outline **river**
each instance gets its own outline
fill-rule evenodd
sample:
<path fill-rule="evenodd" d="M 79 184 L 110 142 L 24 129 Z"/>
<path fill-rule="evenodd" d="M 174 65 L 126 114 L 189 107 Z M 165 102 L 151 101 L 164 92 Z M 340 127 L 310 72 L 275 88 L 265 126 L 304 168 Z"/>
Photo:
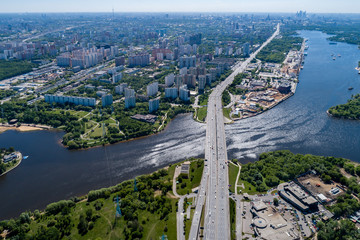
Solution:
<path fill-rule="evenodd" d="M 30 157 L 23 161 L 19 167 L 0 178 L 0 220 L 18 216 L 22 212 L 27 210 L 42 209 L 49 203 L 85 194 L 90 190 L 113 185 L 141 174 L 145 174 L 189 157 L 204 156 L 205 125 L 195 122 L 190 115 L 181 115 L 174 119 L 163 132 L 143 139 L 80 151 L 70 151 L 62 147 L 60 143 L 63 133 L 55 131 L 22 132 L 10 131 L 0 134 L 0 147 L 13 147 Z M 333 119 L 326 114 L 326 110 L 331 106 L 347 102 L 352 93 L 360 93 L 360 77 L 354 69 L 360 59 L 360 52 L 355 45 L 340 43 L 336 45 L 329 45 L 325 34 L 318 32 L 301 31 L 301 35 L 309 39 L 309 48 L 304 67 L 300 74 L 300 82 L 295 95 L 271 110 L 252 118 L 242 120 L 225 127 L 226 133 L 229 159 L 238 158 L 242 162 L 254 161 L 261 152 L 288 149 L 296 153 L 305 153 L 343 157 L 360 162 L 360 122 L 356 121 Z M 332 61 L 331 54 L 340 54 L 343 56 Z M 347 90 L 350 86 L 354 87 L 353 91 Z"/>

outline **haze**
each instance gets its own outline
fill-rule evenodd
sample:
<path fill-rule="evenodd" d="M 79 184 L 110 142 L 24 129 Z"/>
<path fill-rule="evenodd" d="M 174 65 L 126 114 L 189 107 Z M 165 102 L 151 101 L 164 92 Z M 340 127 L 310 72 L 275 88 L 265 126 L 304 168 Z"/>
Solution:
<path fill-rule="evenodd" d="M 8 1 L 2 0 L 0 12 L 5 13 L 32 12 L 111 12 L 113 7 L 116 12 L 295 12 L 301 9 L 315 13 L 360 13 L 360 1 L 356 0 L 347 0 L 343 1 L 333 0 L 320 0 L 316 1 L 310 0 L 275 0 L 271 1 L 267 0 L 198 0 L 195 1 L 191 0 L 176 1 L 160 0 L 147 1 L 149 0 L 126 1 L 104 0 L 79 0 L 75 1 L 71 0 L 18 0 Z"/>

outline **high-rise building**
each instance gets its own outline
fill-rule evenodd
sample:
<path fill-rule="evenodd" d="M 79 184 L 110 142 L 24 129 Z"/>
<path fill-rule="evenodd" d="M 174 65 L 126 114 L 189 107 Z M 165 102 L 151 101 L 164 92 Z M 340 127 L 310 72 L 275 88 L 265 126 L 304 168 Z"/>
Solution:
<path fill-rule="evenodd" d="M 124 90 L 125 96 L 125 108 L 127 109 L 133 107 L 137 106 L 136 105 L 135 93 L 134 89 L 125 88 Z"/>
<path fill-rule="evenodd" d="M 197 66 L 196 65 L 196 56 L 183 56 L 185 57 L 180 57 L 179 60 L 179 67 L 181 68 L 186 67 L 188 68 Z"/>
<path fill-rule="evenodd" d="M 178 96 L 178 89 L 176 88 L 165 88 L 165 97 L 167 98 L 176 99 Z"/>
<path fill-rule="evenodd" d="M 149 84 L 147 87 L 147 96 L 155 96 L 157 94 L 158 90 L 158 82 L 156 82 Z"/>
<path fill-rule="evenodd" d="M 184 74 L 184 79 L 183 84 L 185 84 L 189 87 L 194 88 L 196 85 L 196 75 L 192 74 L 186 74 L 185 76 Z"/>
<path fill-rule="evenodd" d="M 199 86 L 198 84 L 199 91 L 203 91 L 205 89 L 206 81 L 206 75 L 199 75 L 198 78 L 198 82 Z"/>
<path fill-rule="evenodd" d="M 183 85 L 184 81 L 184 75 L 176 75 L 175 78 L 175 85 L 177 88 L 178 89 Z"/>
<path fill-rule="evenodd" d="M 149 102 L 149 112 L 151 113 L 158 110 L 159 108 L 159 100 L 158 98 L 156 99 L 151 99 Z"/>
<path fill-rule="evenodd" d="M 187 67 L 184 67 L 180 69 L 179 72 L 180 75 L 184 75 L 188 73 L 188 71 Z"/>
<path fill-rule="evenodd" d="M 70 67 L 71 63 L 71 61 L 70 54 L 63 54 L 61 55 L 56 58 L 57 62 L 57 65 L 61 67 Z"/>
<path fill-rule="evenodd" d="M 250 54 L 250 45 L 247 41 L 247 43 L 243 44 L 243 53 L 245 56 L 249 56 Z"/>
<path fill-rule="evenodd" d="M 115 58 L 115 65 L 117 66 L 121 66 L 125 65 L 125 57 L 124 56 L 120 56 L 120 57 Z"/>
<path fill-rule="evenodd" d="M 150 61 L 150 55 L 146 53 L 142 53 L 144 54 L 141 54 L 129 56 L 129 67 L 142 66 L 142 67 L 145 66 L 149 65 Z"/>
<path fill-rule="evenodd" d="M 118 94 L 122 94 L 124 93 L 124 89 L 127 88 L 127 83 L 121 83 L 121 84 L 115 87 L 115 93 Z"/>
<path fill-rule="evenodd" d="M 134 89 L 126 88 L 124 89 L 125 95 L 124 93 L 126 99 L 127 96 L 128 97 L 135 97 L 135 93 Z"/>
<path fill-rule="evenodd" d="M 96 100 L 95 98 L 79 97 L 72 96 L 54 95 L 46 94 L 45 97 L 45 102 L 52 103 L 54 102 L 57 103 L 63 104 L 68 103 L 72 103 L 76 105 L 90 106 L 94 107 L 96 104 Z"/>
<path fill-rule="evenodd" d="M 136 103 L 135 96 L 131 96 L 133 97 L 125 97 L 125 108 L 127 109 L 133 107 L 137 106 L 136 105 Z"/>
<path fill-rule="evenodd" d="M 187 88 L 185 84 L 184 86 L 181 87 L 179 91 L 179 95 L 180 99 L 186 102 L 188 102 L 190 99 L 189 94 L 190 96 L 190 92 Z"/>
<path fill-rule="evenodd" d="M 120 81 L 121 81 L 122 77 L 122 73 L 121 72 L 119 73 L 114 73 L 112 77 L 112 83 L 116 83 Z"/>
<path fill-rule="evenodd" d="M 113 102 L 113 96 L 110 94 L 102 96 L 102 106 L 105 107 L 111 105 Z"/>
<path fill-rule="evenodd" d="M 165 85 L 169 87 L 173 85 L 174 83 L 175 75 L 172 73 L 168 75 L 165 77 Z"/>

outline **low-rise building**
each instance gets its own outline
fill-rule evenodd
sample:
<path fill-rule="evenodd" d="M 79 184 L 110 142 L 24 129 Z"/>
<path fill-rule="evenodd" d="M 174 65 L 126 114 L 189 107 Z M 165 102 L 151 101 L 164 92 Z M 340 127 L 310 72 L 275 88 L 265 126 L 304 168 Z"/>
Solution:
<path fill-rule="evenodd" d="M 295 207 L 297 208 L 303 212 L 307 212 L 311 210 L 317 209 L 318 205 L 318 203 L 316 199 L 307 193 L 299 186 L 293 182 L 289 182 L 291 183 L 280 184 L 278 188 L 279 192 L 279 195 Z"/>

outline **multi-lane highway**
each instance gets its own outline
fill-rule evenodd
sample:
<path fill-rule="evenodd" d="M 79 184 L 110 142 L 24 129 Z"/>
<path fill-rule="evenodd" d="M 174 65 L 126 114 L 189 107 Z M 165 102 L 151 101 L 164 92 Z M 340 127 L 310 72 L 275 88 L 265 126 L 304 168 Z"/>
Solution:
<path fill-rule="evenodd" d="M 270 38 L 244 62 L 236 64 L 233 68 L 233 73 L 225 80 L 215 88 L 209 97 L 207 115 L 207 123 L 205 149 L 205 165 L 197 200 L 195 211 L 190 232 L 189 239 L 194 240 L 200 238 L 200 226 L 201 218 L 204 217 L 204 228 L 203 235 L 204 239 L 230 239 L 230 224 L 228 180 L 228 174 L 226 140 L 224 126 L 224 119 L 222 109 L 222 104 L 221 97 L 223 92 L 234 80 L 235 76 L 244 71 L 249 63 L 253 60 L 260 51 L 279 34 L 280 28 L 278 24 L 276 31 Z M 203 211 L 204 216 L 201 215 Z"/>

